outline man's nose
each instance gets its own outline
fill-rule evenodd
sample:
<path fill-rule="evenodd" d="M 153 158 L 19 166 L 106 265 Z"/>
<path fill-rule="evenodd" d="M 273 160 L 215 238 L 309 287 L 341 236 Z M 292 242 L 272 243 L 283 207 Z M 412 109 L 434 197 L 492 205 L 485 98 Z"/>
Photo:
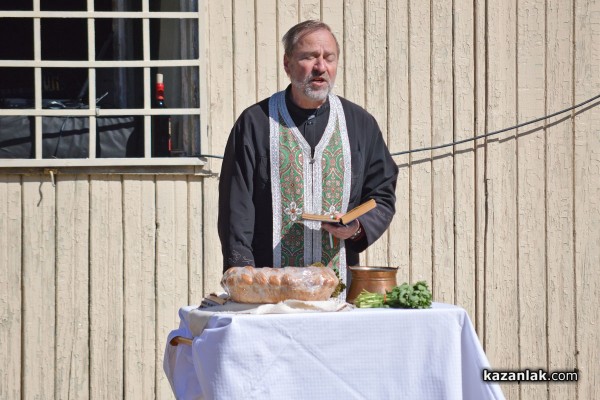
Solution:
<path fill-rule="evenodd" d="M 321 73 L 326 71 L 326 65 L 325 61 L 323 57 L 318 57 L 314 66 L 314 70 L 319 72 Z"/>

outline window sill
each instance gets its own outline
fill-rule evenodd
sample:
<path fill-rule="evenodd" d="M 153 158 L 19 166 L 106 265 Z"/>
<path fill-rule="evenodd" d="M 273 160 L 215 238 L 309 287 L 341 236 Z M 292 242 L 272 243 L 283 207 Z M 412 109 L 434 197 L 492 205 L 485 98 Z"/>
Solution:
<path fill-rule="evenodd" d="M 180 157 L 172 158 L 116 158 L 82 159 L 4 159 L 0 160 L 0 174 L 23 174 L 56 172 L 75 174 L 174 174 L 197 175 L 214 175 L 203 168 L 206 163 L 206 158 Z"/>

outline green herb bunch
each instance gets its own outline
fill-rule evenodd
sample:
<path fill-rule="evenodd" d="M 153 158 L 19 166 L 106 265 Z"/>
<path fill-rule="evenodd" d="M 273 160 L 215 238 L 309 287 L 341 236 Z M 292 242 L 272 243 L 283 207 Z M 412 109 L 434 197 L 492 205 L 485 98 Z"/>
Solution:
<path fill-rule="evenodd" d="M 334 270 L 335 274 L 338 279 L 338 284 L 334 290 L 331 296 L 332 298 L 336 298 L 346 289 L 346 285 L 345 284 L 342 280 L 340 275 L 339 270 L 336 266 L 332 266 L 333 271 Z"/>
<path fill-rule="evenodd" d="M 386 291 L 386 294 L 372 293 L 364 290 L 358 295 L 354 301 L 355 306 L 362 308 L 411 308 L 415 309 L 430 308 L 432 300 L 432 294 L 425 281 L 420 281 L 412 285 L 405 283 L 399 286 L 395 286 L 391 291 Z"/>

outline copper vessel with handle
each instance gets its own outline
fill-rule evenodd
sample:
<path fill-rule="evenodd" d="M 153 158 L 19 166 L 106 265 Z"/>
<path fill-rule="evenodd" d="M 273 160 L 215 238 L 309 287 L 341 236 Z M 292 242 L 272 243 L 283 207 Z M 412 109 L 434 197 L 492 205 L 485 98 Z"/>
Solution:
<path fill-rule="evenodd" d="M 355 298 L 358 296 L 363 289 L 369 292 L 376 293 L 384 293 L 391 290 L 395 286 L 397 286 L 396 274 L 399 268 L 395 267 L 378 267 L 356 266 L 350 266 L 349 268 L 351 272 L 351 283 L 345 300 L 349 303 L 353 303 Z"/>

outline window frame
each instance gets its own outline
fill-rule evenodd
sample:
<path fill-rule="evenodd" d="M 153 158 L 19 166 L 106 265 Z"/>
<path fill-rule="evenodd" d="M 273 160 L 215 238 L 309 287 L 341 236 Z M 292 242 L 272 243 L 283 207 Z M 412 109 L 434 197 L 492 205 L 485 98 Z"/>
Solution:
<path fill-rule="evenodd" d="M 34 60 L 0 60 L 0 67 L 26 67 L 34 69 L 34 107 L 30 109 L 0 109 L 0 116 L 28 116 L 35 117 L 34 158 L 14 158 L 0 159 L 0 167 L 43 167 L 172 166 L 203 166 L 206 162 L 205 158 L 189 157 L 152 157 L 152 143 L 151 138 L 152 116 L 161 115 L 200 115 L 200 145 L 206 142 L 206 131 L 202 122 L 206 117 L 206 73 L 204 39 L 206 5 L 203 0 L 198 0 L 198 12 L 149 11 L 149 0 L 142 0 L 142 11 L 94 11 L 94 0 L 87 0 L 88 11 L 41 11 L 39 0 L 33 0 L 33 11 L 0 11 L 0 18 L 27 18 L 33 20 L 33 31 Z M 144 158 L 96 158 L 96 118 L 107 116 L 143 116 L 144 134 Z M 150 19 L 197 19 L 198 27 L 199 59 L 150 60 Z M 123 60 L 95 61 L 95 20 L 100 18 L 115 19 L 142 19 L 142 60 Z M 87 25 L 88 41 L 87 45 L 88 59 L 84 61 L 74 60 L 41 60 L 41 22 L 42 18 L 71 18 L 86 19 Z M 42 158 L 42 117 L 61 116 L 87 117 L 89 121 L 89 137 L 88 158 Z M 190 67 L 198 67 L 199 94 L 200 104 L 198 108 L 174 108 L 162 109 L 152 108 L 153 90 L 152 85 L 151 68 L 160 67 Z M 96 87 L 96 68 L 143 68 L 144 108 L 111 109 L 94 107 L 97 98 Z M 42 108 L 42 69 L 51 67 L 70 68 L 87 68 L 89 77 L 88 96 L 89 108 L 61 110 Z"/>

